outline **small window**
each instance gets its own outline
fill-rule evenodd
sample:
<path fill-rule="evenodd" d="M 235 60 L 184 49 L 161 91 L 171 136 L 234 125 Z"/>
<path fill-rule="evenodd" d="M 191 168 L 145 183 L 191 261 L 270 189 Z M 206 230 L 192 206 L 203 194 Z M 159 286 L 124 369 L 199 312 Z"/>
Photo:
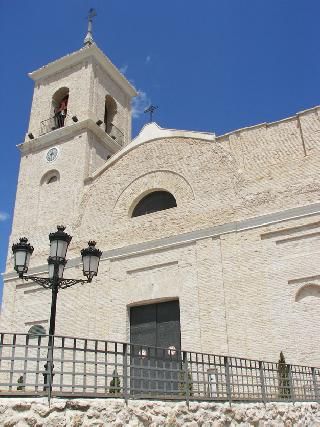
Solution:
<path fill-rule="evenodd" d="M 176 201 L 173 195 L 166 191 L 155 191 L 150 193 L 139 201 L 139 202 L 133 210 L 132 217 L 135 217 L 155 212 L 172 208 L 177 206 Z"/>
<path fill-rule="evenodd" d="M 311 299 L 314 298 L 320 298 L 320 285 L 316 284 L 308 284 L 304 286 L 297 292 L 295 299 L 296 302 L 299 302 L 305 298 Z"/>
<path fill-rule="evenodd" d="M 51 184 L 60 181 L 60 175 L 58 171 L 53 169 L 45 173 L 42 177 L 40 181 L 40 185 L 44 186 L 47 184 Z"/>
<path fill-rule="evenodd" d="M 32 338 L 36 338 L 41 335 L 46 335 L 46 331 L 44 327 L 41 325 L 37 324 L 35 325 L 34 325 L 29 329 L 28 334 L 30 336 L 30 340 Z"/>
<path fill-rule="evenodd" d="M 47 184 L 52 184 L 50 183 L 56 182 L 58 181 L 58 177 L 55 175 L 53 176 L 52 176 L 48 179 Z"/>

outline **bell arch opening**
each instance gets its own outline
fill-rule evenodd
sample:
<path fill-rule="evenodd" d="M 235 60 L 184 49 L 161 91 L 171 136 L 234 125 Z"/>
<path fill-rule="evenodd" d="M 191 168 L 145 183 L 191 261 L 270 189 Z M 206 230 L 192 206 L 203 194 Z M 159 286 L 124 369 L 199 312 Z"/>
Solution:
<path fill-rule="evenodd" d="M 115 100 L 109 95 L 108 94 L 105 98 L 104 120 L 105 132 L 109 134 L 112 138 L 112 129 L 114 125 L 113 122 L 115 116 L 117 112 L 117 105 Z"/>
<path fill-rule="evenodd" d="M 54 129 L 60 128 L 64 126 L 66 120 L 68 109 L 69 92 L 69 88 L 65 87 L 62 87 L 55 92 L 52 98 L 53 120 L 53 125 Z"/>

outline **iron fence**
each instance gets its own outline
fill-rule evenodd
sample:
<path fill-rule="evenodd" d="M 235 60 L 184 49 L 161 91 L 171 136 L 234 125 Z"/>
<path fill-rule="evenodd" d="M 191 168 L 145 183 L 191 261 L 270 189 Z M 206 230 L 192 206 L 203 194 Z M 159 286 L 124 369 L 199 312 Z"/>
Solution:
<path fill-rule="evenodd" d="M 239 402 L 240 401 L 291 401 L 320 401 L 320 368 L 283 364 L 203 353 L 151 347 L 119 342 L 60 336 L 55 336 L 51 341 L 47 335 L 37 335 L 0 333 L 0 396 L 12 396 L 19 395 L 32 396 L 99 397 L 144 398 L 182 400 L 198 400 Z"/>

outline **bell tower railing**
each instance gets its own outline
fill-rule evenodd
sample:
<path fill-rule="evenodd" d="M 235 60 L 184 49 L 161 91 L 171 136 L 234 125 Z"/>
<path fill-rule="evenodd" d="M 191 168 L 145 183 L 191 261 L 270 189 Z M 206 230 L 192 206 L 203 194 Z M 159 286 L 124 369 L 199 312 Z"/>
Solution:
<path fill-rule="evenodd" d="M 116 126 L 112 123 L 108 123 L 105 128 L 105 132 L 114 140 L 120 144 L 122 146 L 124 143 L 124 133 Z"/>
<path fill-rule="evenodd" d="M 49 118 L 40 122 L 40 136 L 41 136 L 70 124 L 70 120 L 77 122 L 78 120 L 76 116 L 72 116 L 72 117 L 68 114 L 64 115 L 60 114 L 57 114 Z M 109 136 L 121 146 L 123 146 L 124 142 L 124 134 L 117 126 L 112 123 L 105 126 L 105 133 L 109 135 Z"/>
<path fill-rule="evenodd" d="M 55 114 L 55 115 L 47 119 L 40 122 L 40 135 L 43 135 L 59 128 L 61 128 L 65 126 L 70 116 L 68 114 L 62 115 L 64 114 Z"/>

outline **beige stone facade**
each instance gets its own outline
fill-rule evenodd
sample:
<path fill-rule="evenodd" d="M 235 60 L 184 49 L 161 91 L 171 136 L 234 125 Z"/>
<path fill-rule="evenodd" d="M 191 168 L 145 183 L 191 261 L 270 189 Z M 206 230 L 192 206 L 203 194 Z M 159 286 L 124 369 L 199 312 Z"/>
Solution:
<path fill-rule="evenodd" d="M 281 121 L 242 129 L 223 135 L 162 129 L 154 123 L 147 125 L 136 139 L 130 141 L 131 125 L 130 100 L 136 92 L 94 44 L 31 73 L 35 86 L 29 129 L 35 139 L 27 138 L 20 147 L 21 161 L 13 226 L 10 244 L 22 235 L 26 235 L 35 248 L 31 263 L 30 273 L 47 273 L 48 235 L 61 222 L 74 237 L 70 246 L 65 277 L 82 277 L 80 251 L 92 237 L 103 251 L 98 276 L 91 284 L 75 287 L 59 292 L 56 334 L 125 341 L 129 340 L 129 312 L 130 306 L 179 299 L 181 326 L 181 344 L 184 349 L 277 361 L 281 350 L 285 353 L 287 362 L 320 366 L 320 258 L 320 203 L 319 199 L 320 133 L 320 106 Z M 42 324 L 47 330 L 51 295 L 31 282 L 21 282 L 13 271 L 11 252 L 9 250 L 1 317 L 1 330 L 27 332 L 31 324 Z M 51 98 L 62 87 L 70 88 L 69 115 L 65 127 L 41 134 L 40 123 L 52 114 Z M 174 195 L 178 207 L 133 218 L 131 212 L 141 198 L 154 190 L 165 190 Z M 102 120 L 106 95 L 112 96 L 118 106 L 114 121 L 125 137 L 121 143 L 104 131 L 96 122 Z M 58 155 L 54 162 L 46 161 L 46 154 L 51 147 L 58 148 Z M 59 176 L 55 182 L 47 183 L 52 174 Z"/>

